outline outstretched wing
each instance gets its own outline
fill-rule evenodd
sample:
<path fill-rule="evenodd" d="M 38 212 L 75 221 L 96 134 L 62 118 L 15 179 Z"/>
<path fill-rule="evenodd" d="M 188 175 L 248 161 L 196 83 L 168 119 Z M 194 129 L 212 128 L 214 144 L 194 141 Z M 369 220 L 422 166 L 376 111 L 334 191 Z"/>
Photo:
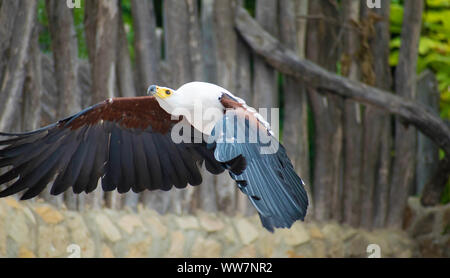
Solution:
<path fill-rule="evenodd" d="M 161 108 L 154 97 L 135 97 L 110 99 L 90 107 L 72 116 L 51 125 L 31 132 L 18 134 L 0 133 L 1 136 L 9 136 L 13 138 L 0 141 L 0 146 L 5 146 L 0 151 L 0 168 L 12 166 L 7 172 L 0 176 L 0 185 L 9 182 L 14 182 L 0 193 L 0 198 L 26 190 L 20 199 L 28 199 L 38 195 L 55 177 L 50 194 L 57 195 L 72 187 L 74 193 L 91 192 L 97 187 L 99 178 L 102 178 L 102 188 L 106 191 L 118 190 L 121 194 L 130 190 L 139 192 L 145 189 L 153 190 L 157 189 L 168 190 L 175 186 L 179 188 L 186 187 L 187 184 L 198 185 L 202 180 L 198 167 L 200 163 L 205 162 L 207 170 L 214 174 L 222 173 L 227 165 L 214 160 L 213 151 L 206 148 L 206 143 L 183 143 L 175 144 L 171 138 L 172 127 L 182 119 L 173 120 L 170 115 Z"/>
<path fill-rule="evenodd" d="M 242 156 L 246 159 L 247 168 L 240 174 L 230 172 L 230 176 L 236 181 L 241 191 L 247 195 L 259 214 L 263 226 L 271 232 L 276 228 L 288 228 L 298 219 L 304 220 L 308 204 L 308 198 L 301 179 L 295 172 L 283 146 L 272 135 L 265 122 L 260 121 L 258 116 L 244 105 L 228 95 L 223 95 L 221 101 L 227 111 L 221 122 L 217 123 L 212 133 L 209 144 L 214 151 L 215 158 L 219 161 L 229 161 L 234 158 Z"/>

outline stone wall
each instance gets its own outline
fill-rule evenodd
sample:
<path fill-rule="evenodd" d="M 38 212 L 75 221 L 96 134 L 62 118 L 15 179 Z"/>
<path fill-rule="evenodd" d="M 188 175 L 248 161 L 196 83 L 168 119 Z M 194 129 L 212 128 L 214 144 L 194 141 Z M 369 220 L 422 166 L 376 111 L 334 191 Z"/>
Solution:
<path fill-rule="evenodd" d="M 405 215 L 404 228 L 416 243 L 417 247 L 417 256 L 428 257 L 445 257 L 450 258 L 450 204 L 431 207 L 423 207 L 418 198 L 410 198 L 408 201 L 408 206 Z"/>
<path fill-rule="evenodd" d="M 262 228 L 258 217 L 228 216 L 199 211 L 194 215 L 177 216 L 172 214 L 162 215 L 150 210 L 139 208 L 137 213 L 132 211 L 115 211 L 107 209 L 78 212 L 55 208 L 43 202 L 19 202 L 12 198 L 0 199 L 0 257 L 67 257 L 71 256 L 92 257 L 368 257 L 367 246 L 374 243 L 381 247 L 381 257 L 404 257 L 419 256 L 417 245 L 404 231 L 378 230 L 370 232 L 332 223 L 296 222 L 290 230 L 282 229 L 272 234 Z"/>

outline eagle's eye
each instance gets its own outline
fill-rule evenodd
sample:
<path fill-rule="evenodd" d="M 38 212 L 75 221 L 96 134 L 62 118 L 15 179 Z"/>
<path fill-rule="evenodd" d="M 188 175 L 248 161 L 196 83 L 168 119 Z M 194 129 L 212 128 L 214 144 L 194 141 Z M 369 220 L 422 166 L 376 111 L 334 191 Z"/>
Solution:
<path fill-rule="evenodd" d="M 170 95 L 171 93 L 171 91 L 169 90 L 167 90 L 165 91 L 166 95 Z"/>

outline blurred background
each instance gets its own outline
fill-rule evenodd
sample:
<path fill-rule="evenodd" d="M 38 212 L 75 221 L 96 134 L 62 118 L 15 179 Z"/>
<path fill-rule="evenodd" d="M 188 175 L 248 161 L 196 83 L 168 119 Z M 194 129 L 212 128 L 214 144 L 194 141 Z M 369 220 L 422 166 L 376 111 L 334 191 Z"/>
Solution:
<path fill-rule="evenodd" d="M 436 173 L 445 153 L 412 126 L 405 126 L 402 121 L 378 108 L 362 104 L 336 95 L 320 93 L 303 81 L 282 74 L 268 64 L 245 43 L 235 26 L 236 9 L 243 8 L 268 32 L 300 57 L 310 60 L 332 72 L 422 103 L 447 122 L 450 118 L 450 0 L 377 1 L 355 0 L 229 0 L 108 0 L 90 1 L 40 0 L 32 1 L 0 0 L 0 130 L 11 132 L 29 131 L 54 122 L 109 97 L 143 96 L 150 84 L 158 84 L 176 89 L 184 83 L 195 80 L 216 83 L 244 99 L 253 107 L 280 107 L 280 137 L 297 171 L 305 181 L 312 202 L 306 222 L 331 223 L 369 230 L 381 228 L 413 229 L 413 220 L 410 197 L 420 198 L 424 188 Z M 55 197 L 43 192 L 41 198 L 57 208 L 82 211 L 92 208 L 104 208 L 135 211 L 139 208 L 148 208 L 163 214 L 186 215 L 200 211 L 224 214 L 226 218 L 237 215 L 254 216 L 255 211 L 227 174 L 215 176 L 205 173 L 203 185 L 184 190 L 158 191 L 135 194 L 104 193 L 99 189 L 90 194 L 75 195 L 70 192 Z M 439 208 L 450 202 L 449 172 L 443 172 L 444 180 L 429 193 L 439 196 L 424 209 L 419 201 L 414 201 L 421 215 L 429 215 L 423 211 Z M 432 231 L 446 237 L 437 247 L 450 246 L 450 224 L 443 224 L 443 217 L 450 220 L 450 209 L 431 220 L 430 226 L 439 226 L 440 231 Z"/>

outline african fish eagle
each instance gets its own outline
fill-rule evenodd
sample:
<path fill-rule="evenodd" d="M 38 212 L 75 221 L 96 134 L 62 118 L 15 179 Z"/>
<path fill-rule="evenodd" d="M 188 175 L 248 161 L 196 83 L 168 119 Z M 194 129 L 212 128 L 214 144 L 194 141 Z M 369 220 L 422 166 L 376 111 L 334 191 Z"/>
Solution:
<path fill-rule="evenodd" d="M 0 142 L 0 146 L 5 146 L 0 151 L 0 168 L 12 166 L 7 172 L 0 176 L 0 185 L 9 182 L 10 186 L 0 192 L 0 198 L 26 190 L 20 199 L 24 200 L 35 197 L 54 179 L 50 192 L 54 195 L 61 194 L 71 186 L 74 193 L 91 192 L 96 188 L 100 177 L 103 191 L 111 191 L 117 189 L 119 193 L 161 189 L 167 191 L 174 187 L 184 188 L 189 184 L 195 186 L 203 182 L 199 169 L 203 163 L 210 173 L 218 175 L 226 170 L 242 192 L 247 196 L 258 212 L 263 226 L 272 233 L 275 228 L 289 228 L 298 219 L 304 220 L 308 204 L 307 196 L 302 179 L 296 174 L 283 146 L 277 141 L 264 118 L 242 100 L 223 88 L 213 84 L 201 82 L 190 82 L 176 90 L 154 85 L 148 87 L 147 96 L 111 98 L 87 108 L 76 114 L 37 130 L 24 133 L 0 133 L 8 138 Z"/>

